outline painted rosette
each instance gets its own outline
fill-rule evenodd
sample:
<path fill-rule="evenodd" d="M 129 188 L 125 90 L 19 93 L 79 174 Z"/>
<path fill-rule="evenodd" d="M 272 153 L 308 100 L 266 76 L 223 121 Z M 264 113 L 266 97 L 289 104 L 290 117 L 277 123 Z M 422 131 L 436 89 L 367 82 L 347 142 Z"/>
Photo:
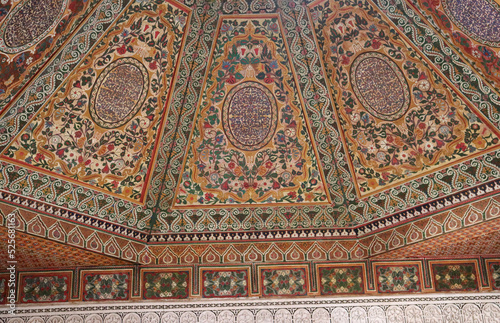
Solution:
<path fill-rule="evenodd" d="M 256 82 L 249 81 L 240 84 L 231 89 L 227 95 L 223 107 L 223 124 L 224 130 L 230 142 L 236 147 L 242 150 L 252 151 L 257 150 L 265 146 L 273 137 L 277 124 L 277 107 L 276 100 L 270 90 L 264 86 Z"/>
<path fill-rule="evenodd" d="M 91 116 L 98 125 L 104 128 L 117 128 L 125 124 L 133 118 L 143 105 L 147 95 L 149 86 L 149 75 L 143 64 L 134 58 L 121 58 L 108 65 L 105 69 L 99 76 L 93 88 L 90 98 L 90 104 L 89 108 Z"/>
<path fill-rule="evenodd" d="M 500 5 L 493 0 L 442 0 L 442 4 L 447 16 L 468 36 L 480 43 L 496 47 L 500 47 Z"/>
<path fill-rule="evenodd" d="M 408 111 L 411 101 L 409 87 L 401 70 L 390 58 L 385 55 L 375 52 L 368 52 L 360 55 L 355 59 L 351 67 L 351 81 L 352 87 L 358 99 L 366 110 L 375 117 L 387 121 L 393 121 L 402 117 Z"/>
<path fill-rule="evenodd" d="M 42 40 L 50 31 L 54 29 L 61 19 L 67 7 L 69 0 L 28 0 L 16 6 L 6 18 L 0 27 L 0 51 L 9 54 L 15 54 L 26 50 L 33 46 Z"/>

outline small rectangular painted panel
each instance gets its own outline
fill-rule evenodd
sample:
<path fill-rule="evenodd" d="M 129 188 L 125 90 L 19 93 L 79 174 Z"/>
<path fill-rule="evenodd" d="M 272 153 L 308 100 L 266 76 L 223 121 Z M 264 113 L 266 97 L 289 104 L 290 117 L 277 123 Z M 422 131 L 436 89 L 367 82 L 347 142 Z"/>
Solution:
<path fill-rule="evenodd" d="M 206 298 L 217 297 L 244 297 L 249 296 L 248 291 L 248 270 L 244 269 L 233 270 L 227 269 L 217 269 L 215 270 L 203 270 L 202 275 L 202 297 Z"/>
<path fill-rule="evenodd" d="M 189 271 L 171 271 L 167 272 L 143 272 L 143 299 L 158 299 L 187 298 L 189 295 Z"/>
<path fill-rule="evenodd" d="M 44 274 L 35 274 L 21 275 L 20 284 L 20 289 L 21 288 L 18 302 L 23 303 L 57 302 L 65 302 L 69 301 L 69 294 L 71 283 L 71 273 L 56 273 Z"/>

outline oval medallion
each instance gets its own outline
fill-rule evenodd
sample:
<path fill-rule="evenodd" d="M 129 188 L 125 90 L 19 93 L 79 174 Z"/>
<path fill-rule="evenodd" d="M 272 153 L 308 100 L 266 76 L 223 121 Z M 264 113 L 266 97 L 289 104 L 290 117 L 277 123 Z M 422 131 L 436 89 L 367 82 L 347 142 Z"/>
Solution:
<path fill-rule="evenodd" d="M 0 50 L 7 53 L 17 53 L 25 50 L 37 43 L 51 31 L 57 24 L 62 17 L 67 5 L 68 0 L 28 0 L 14 8 L 0 28 Z"/>
<path fill-rule="evenodd" d="M 441 0 L 446 13 L 455 24 L 467 35 L 478 42 L 496 47 L 500 47 L 500 5 L 493 0 Z"/>
<path fill-rule="evenodd" d="M 256 150 L 261 148 L 269 142 L 274 134 L 277 124 L 277 108 L 276 101 L 271 91 L 259 83 L 253 82 L 246 82 L 236 86 L 230 90 L 225 100 L 223 107 L 223 126 L 226 134 L 230 142 L 236 147 L 243 150 Z"/>
<path fill-rule="evenodd" d="M 138 60 L 131 58 L 123 58 L 117 60 L 109 65 L 99 76 L 92 90 L 90 101 L 90 113 L 95 122 L 100 126 L 104 128 L 117 128 L 128 122 L 139 110 L 143 104 L 147 95 L 149 86 L 149 76 L 145 67 Z"/>
<path fill-rule="evenodd" d="M 374 116 L 380 119 L 390 121 L 398 119 L 405 114 L 409 107 L 411 99 L 408 85 L 399 67 L 388 57 L 382 54 L 374 52 L 370 52 L 359 55 L 354 61 L 351 67 L 351 81 L 353 89 L 358 99 L 365 108 Z"/>

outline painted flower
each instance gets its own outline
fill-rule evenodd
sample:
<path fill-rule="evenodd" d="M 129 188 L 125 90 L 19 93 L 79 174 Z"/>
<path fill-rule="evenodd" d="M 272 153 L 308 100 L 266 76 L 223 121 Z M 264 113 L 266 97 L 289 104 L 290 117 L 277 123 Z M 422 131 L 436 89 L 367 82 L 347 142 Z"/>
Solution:
<path fill-rule="evenodd" d="M 449 135 L 451 131 L 449 127 L 447 126 L 441 126 L 439 129 L 439 131 L 442 135 L 447 136 Z"/>
<path fill-rule="evenodd" d="M 225 33 L 226 32 L 230 31 L 234 28 L 230 25 L 225 23 L 223 25 L 222 23 L 221 30 L 221 31 Z"/>
<path fill-rule="evenodd" d="M 431 85 L 429 81 L 425 79 L 423 79 L 418 83 L 418 87 L 420 91 L 425 92 L 429 91 L 431 87 Z"/>
<path fill-rule="evenodd" d="M 432 151 L 434 149 L 435 145 L 436 144 L 429 140 L 427 140 L 424 144 L 423 149 L 424 147 L 424 150 L 428 151 Z"/>
<path fill-rule="evenodd" d="M 265 167 L 261 166 L 258 169 L 257 174 L 261 176 L 263 176 L 267 173 L 267 169 Z"/>
<path fill-rule="evenodd" d="M 223 135 L 218 135 L 220 136 L 216 136 L 215 140 L 217 144 L 218 143 L 219 144 L 223 142 L 223 137 L 224 139 Z"/>
<path fill-rule="evenodd" d="M 478 136 L 473 142 L 472 140 L 472 145 L 479 149 L 484 149 L 487 145 L 487 143 L 482 136 Z"/>
<path fill-rule="evenodd" d="M 402 162 L 406 162 L 409 158 L 410 156 L 408 152 L 404 151 L 403 151 L 399 153 L 399 158 L 400 158 Z"/>
<path fill-rule="evenodd" d="M 485 46 L 481 46 L 478 48 L 482 50 L 483 57 L 484 56 L 486 58 L 490 58 L 493 54 L 493 52 L 486 47 Z"/>
<path fill-rule="evenodd" d="M 128 187 L 128 186 L 124 188 L 122 193 L 126 196 L 130 196 L 133 192 L 133 191 L 132 187 Z"/>
<path fill-rule="evenodd" d="M 231 63 L 227 61 L 223 61 L 222 65 L 222 69 L 226 70 L 230 68 L 231 64 Z"/>
<path fill-rule="evenodd" d="M 273 22 L 274 23 L 269 24 L 268 27 L 270 31 L 277 33 L 279 31 L 278 26 L 278 24 Z"/>
<path fill-rule="evenodd" d="M 384 162 L 386 161 L 386 154 L 383 152 L 378 152 L 376 155 L 376 157 L 379 161 Z"/>
<path fill-rule="evenodd" d="M 346 55 L 342 55 L 340 59 L 341 63 L 341 64 L 346 65 L 348 65 L 350 62 L 350 58 Z"/>
<path fill-rule="evenodd" d="M 305 200 L 308 201 L 313 201 L 314 197 L 314 194 L 309 192 L 305 192 L 307 193 L 304 193 Z"/>
<path fill-rule="evenodd" d="M 196 202 L 198 198 L 197 195 L 191 194 L 189 194 L 186 199 L 187 202 L 191 204 L 195 203 Z"/>
<path fill-rule="evenodd" d="M 270 62 L 269 67 L 273 69 L 277 69 L 278 67 L 277 61 L 275 60 L 274 60 Z"/>
<path fill-rule="evenodd" d="M 378 183 L 377 179 L 371 178 L 367 180 L 367 186 L 372 189 L 376 189 L 374 188 L 378 187 Z"/>
<path fill-rule="evenodd" d="M 293 128 L 287 128 L 285 131 L 285 135 L 288 137 L 294 137 L 296 133 L 295 129 Z"/>
<path fill-rule="evenodd" d="M 122 55 L 126 53 L 127 49 L 126 50 L 126 46 L 124 43 L 122 46 L 116 49 L 116 50 L 118 53 L 118 54 Z"/>
<path fill-rule="evenodd" d="M 239 166 L 234 169 L 234 173 L 236 176 L 240 176 L 243 175 L 243 172 L 240 166 Z"/>
<path fill-rule="evenodd" d="M 356 113 L 352 113 L 350 117 L 352 122 L 355 123 L 357 123 L 360 119 L 360 115 Z"/>

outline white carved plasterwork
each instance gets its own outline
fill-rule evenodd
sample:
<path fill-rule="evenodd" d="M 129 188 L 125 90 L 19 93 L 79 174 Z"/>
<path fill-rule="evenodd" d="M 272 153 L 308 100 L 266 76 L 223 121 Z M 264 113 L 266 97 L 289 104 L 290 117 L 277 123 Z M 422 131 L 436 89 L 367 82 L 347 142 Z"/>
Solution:
<path fill-rule="evenodd" d="M 7 310 L 0 310 L 0 323 L 183 323 L 362 323 L 446 323 L 450 322 L 465 323 L 500 323 L 500 293 L 477 294 L 423 294 L 412 296 L 336 298 L 288 299 L 260 300 L 212 300 L 184 302 L 144 302 L 48 304 L 43 306 L 35 305 L 18 305 L 14 316 L 8 314 Z"/>

